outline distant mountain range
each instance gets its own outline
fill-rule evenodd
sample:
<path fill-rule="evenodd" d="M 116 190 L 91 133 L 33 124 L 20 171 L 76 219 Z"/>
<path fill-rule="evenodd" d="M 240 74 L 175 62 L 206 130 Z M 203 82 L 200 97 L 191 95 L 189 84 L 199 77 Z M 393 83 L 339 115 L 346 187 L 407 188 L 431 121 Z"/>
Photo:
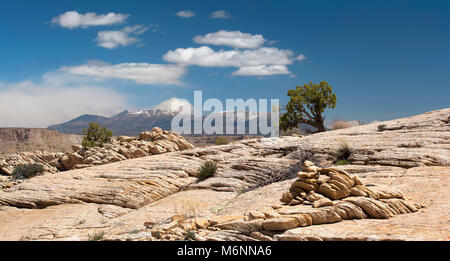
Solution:
<path fill-rule="evenodd" d="M 87 127 L 89 123 L 94 122 L 106 127 L 112 131 L 113 135 L 125 135 L 134 136 L 144 131 L 150 130 L 156 126 L 167 130 L 171 130 L 171 120 L 175 117 L 176 113 L 169 111 L 158 109 L 146 109 L 136 112 L 132 112 L 124 111 L 110 117 L 86 114 L 64 123 L 49 126 L 48 129 L 56 130 L 62 133 L 71 134 L 82 134 L 83 129 Z M 235 113 L 235 122 L 234 120 L 235 131 L 238 123 L 243 121 L 245 124 L 245 134 L 249 134 L 248 123 L 250 119 L 255 119 L 260 120 L 259 114 L 255 112 L 239 111 Z M 221 114 L 224 120 L 224 134 L 225 132 L 226 121 L 225 112 L 213 112 Z M 192 120 L 191 126 L 193 130 L 194 123 Z M 203 120 L 206 116 L 208 115 L 203 115 Z M 268 119 L 270 122 L 270 113 Z"/>
<path fill-rule="evenodd" d="M 127 111 L 124 111 L 110 117 L 86 114 L 64 123 L 49 126 L 48 129 L 57 130 L 62 133 L 73 134 L 82 134 L 83 129 L 93 122 L 106 127 L 113 132 L 113 135 L 137 135 L 143 131 L 151 130 L 155 126 L 170 130 L 171 128 L 171 121 L 175 114 L 169 111 L 157 110 L 144 110 L 132 113 Z"/>

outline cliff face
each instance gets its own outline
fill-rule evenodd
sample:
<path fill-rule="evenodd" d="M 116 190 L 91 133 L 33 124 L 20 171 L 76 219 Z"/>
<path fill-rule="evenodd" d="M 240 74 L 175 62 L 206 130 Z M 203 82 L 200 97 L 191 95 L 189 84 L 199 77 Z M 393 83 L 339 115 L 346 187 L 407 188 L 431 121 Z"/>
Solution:
<path fill-rule="evenodd" d="M 78 135 L 66 134 L 62 134 L 55 130 L 32 128 L 0 128 L 0 154 L 19 152 L 24 151 L 43 150 L 51 152 L 70 151 L 73 144 L 80 144 L 82 137 Z"/>

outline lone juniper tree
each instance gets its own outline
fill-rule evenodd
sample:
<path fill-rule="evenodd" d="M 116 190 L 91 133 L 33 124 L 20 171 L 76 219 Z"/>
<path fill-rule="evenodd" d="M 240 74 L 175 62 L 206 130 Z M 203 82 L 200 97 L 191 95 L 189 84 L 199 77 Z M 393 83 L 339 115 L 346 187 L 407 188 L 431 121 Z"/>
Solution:
<path fill-rule="evenodd" d="M 297 127 L 302 123 L 314 127 L 319 132 L 327 131 L 324 125 L 325 116 L 322 115 L 326 108 L 335 108 L 337 99 L 335 94 L 332 92 L 332 88 L 326 81 L 322 81 L 318 84 L 316 84 L 311 82 L 302 86 L 298 86 L 294 89 L 288 90 L 288 95 L 290 99 L 287 105 L 284 109 L 286 112 L 280 118 L 280 128 L 285 131 L 291 128 Z"/>

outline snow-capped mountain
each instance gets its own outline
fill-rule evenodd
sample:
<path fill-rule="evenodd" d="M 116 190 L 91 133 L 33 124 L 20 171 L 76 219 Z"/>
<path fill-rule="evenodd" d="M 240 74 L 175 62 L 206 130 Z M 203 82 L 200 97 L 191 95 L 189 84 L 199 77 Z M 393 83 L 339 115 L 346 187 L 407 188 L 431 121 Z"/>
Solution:
<path fill-rule="evenodd" d="M 178 112 L 173 112 L 174 107 L 177 111 L 177 106 L 173 107 L 170 103 L 164 109 L 146 109 L 135 112 L 124 111 L 109 117 L 85 114 L 67 122 L 61 124 L 49 126 L 48 129 L 52 129 L 57 130 L 62 133 L 78 134 L 82 134 L 82 130 L 87 127 L 89 123 L 94 122 L 106 127 L 112 131 L 114 135 L 138 135 L 140 132 L 150 130 L 156 126 L 169 130 L 171 129 L 171 122 L 174 116 L 178 114 Z M 234 121 L 235 131 L 238 123 L 245 123 L 245 131 L 248 135 L 248 121 L 252 120 L 258 120 L 260 114 L 256 112 L 240 111 L 234 111 Z M 222 117 L 223 121 L 224 132 L 225 134 L 226 121 L 229 116 L 226 111 L 222 112 L 212 112 L 218 117 Z M 194 117 L 193 114 L 191 118 L 192 120 L 191 125 L 193 130 L 194 122 Z M 201 119 L 204 119 L 208 114 L 204 112 Z M 270 114 L 268 118 L 270 119 Z"/>
<path fill-rule="evenodd" d="M 146 109 L 136 112 L 123 111 L 110 117 L 106 117 L 94 115 L 87 115 L 89 114 L 82 115 L 70 121 L 55 125 L 50 126 L 47 128 L 57 130 L 62 133 L 82 134 L 82 130 L 87 127 L 89 123 L 94 122 L 106 127 L 112 131 L 114 135 L 138 135 L 140 132 L 150 130 L 156 126 L 166 129 L 171 129 L 171 120 L 175 115 L 173 112 L 160 110 L 159 109 L 153 110 Z"/>

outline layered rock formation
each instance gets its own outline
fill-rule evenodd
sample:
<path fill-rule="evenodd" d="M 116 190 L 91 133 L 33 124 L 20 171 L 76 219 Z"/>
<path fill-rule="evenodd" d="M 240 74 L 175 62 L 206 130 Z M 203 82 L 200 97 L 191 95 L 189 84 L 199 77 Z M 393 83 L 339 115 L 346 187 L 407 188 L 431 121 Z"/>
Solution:
<path fill-rule="evenodd" d="M 0 157 L 0 174 L 11 175 L 14 167 L 23 164 L 29 164 L 36 163 L 44 166 L 45 171 L 53 173 L 72 169 L 76 169 L 105 164 L 123 160 L 170 152 L 192 148 L 194 147 L 181 136 L 171 131 L 162 130 L 161 128 L 155 127 L 152 131 L 142 132 L 139 138 L 123 136 L 119 136 L 118 139 L 106 144 L 102 147 L 97 147 L 86 149 L 76 145 L 72 146 L 73 152 L 59 153 L 53 153 L 41 151 L 27 152 L 16 153 Z"/>
<path fill-rule="evenodd" d="M 172 216 L 172 222 L 159 226 L 153 226 L 153 224 L 146 224 L 151 230 L 152 234 L 157 234 L 164 238 L 168 236 L 170 239 L 181 240 L 186 233 L 179 234 L 177 229 L 182 228 L 182 231 L 199 231 L 202 236 L 198 236 L 196 240 L 222 240 L 230 236 L 230 230 L 237 235 L 237 239 L 254 240 L 281 240 L 290 239 L 284 235 L 276 235 L 277 232 L 308 226 L 335 223 L 345 220 L 370 218 L 385 219 L 391 218 L 396 215 L 416 212 L 424 206 L 406 200 L 401 192 L 387 187 L 365 187 L 357 175 L 352 176 L 342 169 L 334 168 L 319 168 L 309 161 L 305 161 L 302 167 L 303 171 L 298 173 L 299 178 L 292 183 L 290 190 L 282 195 L 281 201 L 289 206 L 276 205 L 259 209 L 238 215 L 228 215 L 203 219 L 196 219 L 185 222 L 186 216 Z M 296 240 L 313 240 L 318 238 L 310 237 L 297 237 Z"/>
<path fill-rule="evenodd" d="M 82 137 L 78 135 L 68 134 L 62 134 L 55 130 L 35 128 L 0 128 L 0 154 L 12 153 L 37 150 L 41 151 L 54 152 L 71 151 L 71 146 L 80 143 L 82 139 Z"/>
<path fill-rule="evenodd" d="M 264 138 L 238 141 L 225 145 L 170 152 L 53 174 L 49 173 L 3 187 L 0 191 L 0 240 L 89 240 L 93 234 L 104 233 L 103 240 L 171 240 L 189 238 L 196 240 L 432 240 L 450 240 L 450 202 L 447 195 L 450 188 L 450 167 L 448 162 L 450 122 L 441 120 L 450 118 L 450 108 L 418 116 L 397 120 L 404 126 L 417 126 L 409 131 L 391 130 L 378 131 L 378 125 L 390 126 L 391 122 L 369 125 L 302 137 Z M 337 137 L 345 137 L 352 150 L 350 161 L 359 165 L 330 166 L 338 143 Z M 219 168 L 213 177 L 199 182 L 196 177 L 198 166 L 209 159 L 215 161 Z M 421 136 L 424 146 L 406 148 L 401 145 L 408 140 L 414 141 Z M 368 162 L 353 160 L 361 155 L 370 155 Z M 9 176 L 0 176 L 0 183 L 9 183 Z M 122 137 L 120 142 L 132 143 L 127 137 Z M 387 155 L 391 155 L 393 159 L 381 160 Z M 148 138 L 157 142 L 152 133 Z M 280 204 L 280 198 L 284 198 L 285 205 Z"/>

